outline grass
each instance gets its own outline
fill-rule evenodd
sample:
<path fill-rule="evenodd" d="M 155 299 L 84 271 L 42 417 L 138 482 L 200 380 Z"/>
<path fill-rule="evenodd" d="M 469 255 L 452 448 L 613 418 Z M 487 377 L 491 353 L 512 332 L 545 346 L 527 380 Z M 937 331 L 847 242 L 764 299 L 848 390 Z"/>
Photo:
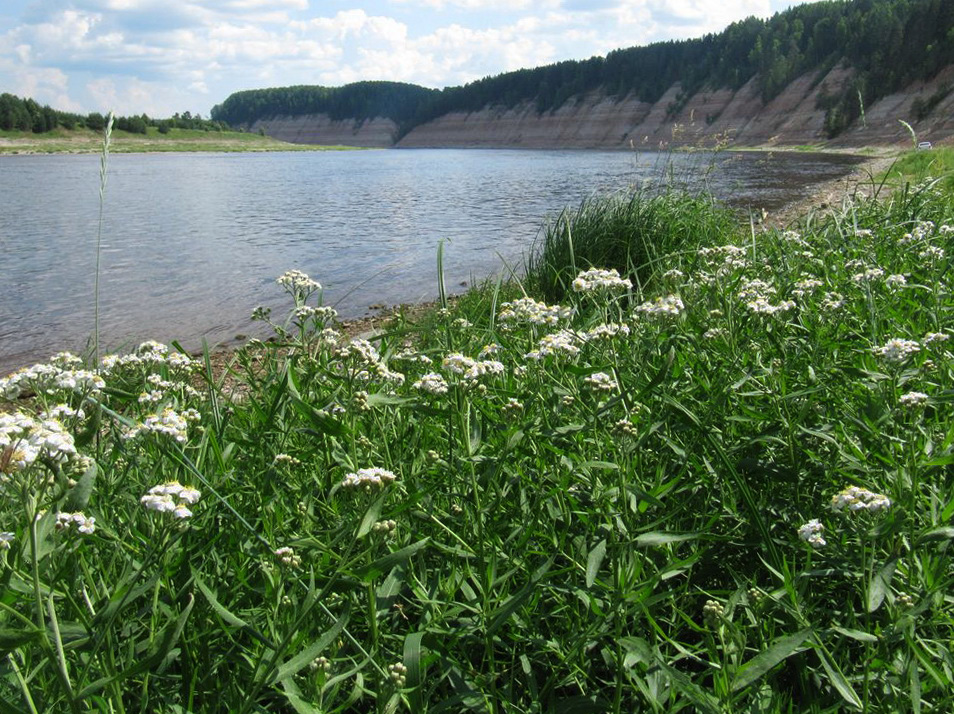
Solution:
<path fill-rule="evenodd" d="M 0 423 L 5 481 L 1 501 L 0 697 L 8 711 L 453 712 L 910 712 L 952 710 L 954 454 L 951 256 L 954 198 L 921 179 L 888 195 L 848 197 L 840 207 L 806 216 L 796 232 L 735 227 L 672 237 L 667 232 L 688 225 L 680 208 L 668 207 L 648 259 L 626 256 L 623 276 L 603 275 L 604 288 L 563 291 L 563 310 L 519 299 L 534 283 L 486 283 L 420 323 L 402 321 L 370 343 L 339 344 L 318 286 L 300 273 L 282 276 L 291 311 L 274 322 L 276 340 L 240 348 L 225 376 L 167 347 L 146 343 L 131 356 L 107 358 L 96 376 L 62 355 L 0 385 L 7 395 L 30 389 L 35 398 Z M 692 198 L 669 196 L 697 214 Z M 39 415 L 60 405 L 57 423 Z"/>
<path fill-rule="evenodd" d="M 925 176 L 939 177 L 942 189 L 949 191 L 954 191 L 954 147 L 937 147 L 930 150 L 910 152 L 901 157 L 894 165 L 891 170 L 891 175 L 900 176 L 902 180 L 916 181 Z"/>
<path fill-rule="evenodd" d="M 357 147 L 292 144 L 254 133 L 227 131 L 218 132 L 175 128 L 162 135 L 156 127 L 149 127 L 146 135 L 114 130 L 111 151 L 117 153 L 208 151 L 213 152 L 260 151 L 304 151 L 351 150 Z M 59 129 L 48 133 L 38 134 L 23 132 L 0 131 L 0 154 L 45 153 L 96 153 L 100 151 L 101 133 L 85 129 L 69 130 Z"/>

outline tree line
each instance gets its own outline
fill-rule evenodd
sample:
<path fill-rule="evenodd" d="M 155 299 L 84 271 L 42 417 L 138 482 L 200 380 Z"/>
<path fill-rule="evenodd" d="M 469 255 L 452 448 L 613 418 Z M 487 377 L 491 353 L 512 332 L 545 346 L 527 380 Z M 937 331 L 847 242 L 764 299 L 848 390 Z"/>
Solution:
<path fill-rule="evenodd" d="M 621 99 L 632 96 L 646 102 L 656 102 L 678 81 L 682 90 L 668 108 L 673 115 L 692 94 L 706 87 L 738 89 L 754 78 L 763 101 L 769 102 L 797 77 L 814 71 L 818 82 L 840 62 L 854 69 L 852 79 L 842 87 L 822 87 L 820 106 L 826 113 L 825 126 L 829 136 L 835 136 L 860 117 L 865 106 L 916 81 L 931 78 L 943 67 L 954 63 L 954 3 L 950 0 L 831 0 L 793 7 L 766 20 L 753 17 L 732 24 L 720 33 L 689 40 L 663 42 L 613 51 L 603 57 L 568 61 L 489 76 L 465 85 L 436 90 L 396 82 L 361 82 L 341 87 L 301 86 L 237 92 L 212 109 L 212 118 L 236 126 L 276 116 L 324 113 L 335 119 L 365 120 L 377 116 L 393 119 L 404 134 L 415 126 L 452 111 L 475 111 L 489 105 L 509 107 L 532 101 L 539 113 L 553 111 L 571 99 L 595 91 Z M 917 118 L 923 118 L 951 89 L 943 87 L 938 94 L 916 107 Z"/>
<path fill-rule="evenodd" d="M 107 122 L 107 117 L 96 111 L 85 115 L 56 110 L 46 105 L 42 105 L 30 98 L 21 98 L 9 93 L 2 93 L 0 97 L 0 130 L 45 133 L 60 128 L 70 130 L 80 128 L 86 128 L 95 131 L 103 131 Z M 167 133 L 174 128 L 210 131 L 220 131 L 228 127 L 223 122 L 204 118 L 186 111 L 164 119 L 154 119 L 145 114 L 130 116 L 119 116 L 114 118 L 114 128 L 133 133 L 146 134 L 149 127 L 156 127 L 160 133 Z"/>

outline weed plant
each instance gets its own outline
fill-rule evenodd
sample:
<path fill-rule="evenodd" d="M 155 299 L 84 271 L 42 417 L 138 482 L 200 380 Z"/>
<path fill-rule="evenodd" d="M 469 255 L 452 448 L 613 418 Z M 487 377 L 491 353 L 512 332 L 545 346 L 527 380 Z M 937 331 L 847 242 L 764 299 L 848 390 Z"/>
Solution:
<path fill-rule="evenodd" d="M 106 356 L 93 372 L 65 353 L 1 381 L 6 398 L 33 394 L 17 411 L 0 415 L 3 490 L 0 494 L 0 700 L 3 712 L 903 712 L 944 712 L 954 708 L 952 565 L 954 453 L 951 254 L 954 200 L 928 181 L 880 198 L 856 194 L 837 210 L 808 216 L 796 231 L 722 232 L 686 198 L 665 196 L 628 209 L 639 216 L 688 215 L 681 235 L 663 237 L 644 231 L 649 253 L 636 257 L 625 248 L 576 254 L 576 274 L 555 273 L 566 297 L 556 306 L 492 284 L 436 313 L 423 329 L 407 323 L 372 340 L 342 341 L 316 281 L 294 271 L 278 279 L 292 303 L 288 317 L 273 323 L 277 339 L 240 348 L 225 375 L 167 346 L 147 342 L 129 356 Z M 531 273 L 526 292 L 542 288 Z"/>

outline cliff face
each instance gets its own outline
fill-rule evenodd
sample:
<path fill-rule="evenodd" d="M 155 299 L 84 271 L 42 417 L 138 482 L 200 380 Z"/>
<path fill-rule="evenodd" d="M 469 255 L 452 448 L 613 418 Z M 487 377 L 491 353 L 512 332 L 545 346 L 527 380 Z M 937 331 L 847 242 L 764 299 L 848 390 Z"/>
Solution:
<path fill-rule="evenodd" d="M 566 148 L 641 148 L 652 149 L 691 145 L 775 146 L 814 145 L 849 147 L 910 142 L 909 132 L 897 121 L 902 119 L 913 126 L 920 140 L 939 141 L 954 135 L 954 90 L 941 100 L 924 120 L 917 121 L 912 106 L 917 100 L 926 101 L 942 88 L 954 84 L 954 66 L 945 69 L 929 82 L 919 83 L 865 108 L 865 117 L 830 141 L 824 131 L 825 110 L 817 107 L 819 98 L 826 93 L 835 94 L 852 76 L 852 71 L 838 66 L 823 76 L 813 73 L 798 78 L 773 100 L 763 105 L 755 79 L 737 90 L 706 90 L 685 98 L 679 85 L 673 85 L 657 102 L 650 104 L 631 97 L 619 100 L 596 93 L 581 95 L 553 111 L 538 114 L 532 102 L 511 107 L 489 106 L 474 112 L 451 112 L 414 128 L 395 144 L 400 147 Z M 289 142 L 377 146 L 394 146 L 398 128 L 393 121 L 379 118 L 365 122 L 333 121 L 323 115 L 276 118 L 257 122 L 250 129 L 264 128 L 267 134 Z"/>
<path fill-rule="evenodd" d="M 361 121 L 351 120 L 331 120 L 326 114 L 277 117 L 256 121 L 246 129 L 255 133 L 262 129 L 267 135 L 286 142 L 306 144 L 341 145 L 363 147 L 389 147 L 394 145 L 398 130 L 396 123 L 392 120 L 378 117 L 370 120 Z"/>

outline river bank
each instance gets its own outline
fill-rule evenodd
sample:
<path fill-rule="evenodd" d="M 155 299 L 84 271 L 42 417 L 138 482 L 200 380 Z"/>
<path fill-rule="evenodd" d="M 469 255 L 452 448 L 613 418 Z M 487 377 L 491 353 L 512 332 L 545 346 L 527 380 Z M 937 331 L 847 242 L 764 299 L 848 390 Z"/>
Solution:
<path fill-rule="evenodd" d="M 211 131 L 180 129 L 172 129 L 164 134 L 151 126 L 146 134 L 137 134 L 119 130 L 111 132 L 110 153 L 224 152 L 250 152 L 354 150 L 359 147 L 337 145 L 314 145 L 294 144 L 254 133 L 231 131 Z M 21 154 L 96 154 L 102 152 L 102 134 L 87 129 L 59 130 L 38 134 L 27 132 L 0 132 L 0 155 Z"/>

